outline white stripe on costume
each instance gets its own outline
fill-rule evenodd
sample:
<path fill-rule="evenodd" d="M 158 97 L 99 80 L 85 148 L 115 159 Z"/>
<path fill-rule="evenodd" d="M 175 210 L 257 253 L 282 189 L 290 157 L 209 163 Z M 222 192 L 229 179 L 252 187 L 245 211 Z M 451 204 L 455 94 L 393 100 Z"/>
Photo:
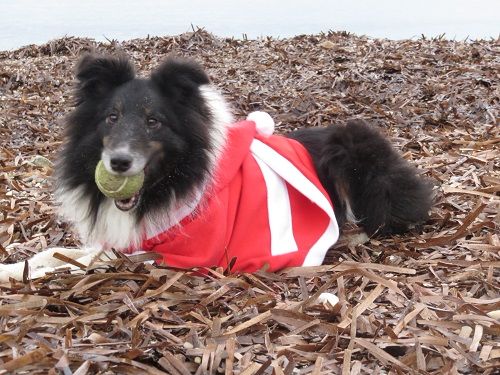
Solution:
<path fill-rule="evenodd" d="M 310 249 L 304 261 L 303 266 L 321 265 L 328 249 L 338 240 L 339 234 L 339 228 L 334 213 L 333 208 L 328 200 L 322 192 L 308 179 L 287 159 L 270 147 L 258 140 L 253 140 L 250 149 L 253 155 L 262 162 L 268 165 L 270 169 L 298 191 L 309 199 L 326 213 L 330 219 L 330 223 L 324 233 Z"/>
<path fill-rule="evenodd" d="M 278 175 L 263 161 L 257 155 L 253 155 L 261 171 L 265 181 L 267 196 L 267 203 L 271 242 L 271 252 L 273 256 L 291 253 L 297 251 L 298 247 L 293 234 L 292 215 L 289 196 L 285 181 Z"/>
<path fill-rule="evenodd" d="M 311 248 L 304 259 L 303 266 L 315 266 L 322 265 L 324 259 L 327 251 L 333 244 L 335 244 L 339 236 L 338 226 L 335 219 L 331 220 L 326 230 L 323 234 L 318 240 Z"/>

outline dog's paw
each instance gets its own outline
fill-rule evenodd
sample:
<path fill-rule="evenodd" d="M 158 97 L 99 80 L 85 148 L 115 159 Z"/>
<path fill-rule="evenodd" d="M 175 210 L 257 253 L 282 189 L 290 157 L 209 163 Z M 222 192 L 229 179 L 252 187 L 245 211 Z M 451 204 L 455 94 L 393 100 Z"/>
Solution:
<path fill-rule="evenodd" d="M 0 264 L 0 283 L 4 283 L 9 281 L 10 277 L 11 278 L 21 281 L 23 278 L 24 269 L 25 265 L 24 262 L 17 262 L 19 263 L 9 264 Z"/>
<path fill-rule="evenodd" d="M 59 267 L 66 267 L 72 270 L 77 270 L 78 267 L 53 256 L 58 253 L 79 263 L 85 266 L 89 266 L 102 254 L 102 250 L 98 248 L 85 248 L 81 249 L 75 248 L 50 248 L 36 254 L 31 258 L 27 260 L 29 268 L 29 278 L 34 279 L 42 277 L 49 272 L 53 272 Z M 11 278 L 22 282 L 25 266 L 25 260 L 20 262 L 11 264 L 0 264 L 0 282 L 8 282 Z M 115 258 L 114 254 L 107 254 L 107 258 Z"/>

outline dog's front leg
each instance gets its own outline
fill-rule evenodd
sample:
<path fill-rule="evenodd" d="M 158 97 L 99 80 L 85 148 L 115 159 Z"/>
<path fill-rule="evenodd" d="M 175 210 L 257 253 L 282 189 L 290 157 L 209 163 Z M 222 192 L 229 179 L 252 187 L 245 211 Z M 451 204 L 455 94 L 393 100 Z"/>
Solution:
<path fill-rule="evenodd" d="M 66 257 L 70 258 L 86 266 L 92 264 L 97 257 L 104 251 L 100 248 L 85 248 L 81 249 L 75 248 L 50 248 L 36 254 L 31 258 L 27 260 L 28 262 L 30 273 L 30 278 L 33 279 L 44 276 L 48 272 L 53 272 L 57 267 L 66 266 L 72 269 L 78 269 L 78 267 L 54 257 L 54 253 L 59 253 Z M 11 264 L 0 264 L 0 282 L 8 282 L 10 277 L 22 282 L 25 266 L 25 261 Z"/>

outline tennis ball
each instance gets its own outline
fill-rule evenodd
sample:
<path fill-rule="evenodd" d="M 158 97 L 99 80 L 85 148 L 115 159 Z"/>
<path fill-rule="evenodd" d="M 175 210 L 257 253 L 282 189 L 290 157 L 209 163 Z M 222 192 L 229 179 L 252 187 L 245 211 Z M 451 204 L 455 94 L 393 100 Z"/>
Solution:
<path fill-rule="evenodd" d="M 101 159 L 95 168 L 95 182 L 100 191 L 106 196 L 110 198 L 121 200 L 130 198 L 141 189 L 144 181 L 144 171 L 132 176 L 126 176 L 114 175 L 108 172 L 104 166 L 104 165 Z"/>

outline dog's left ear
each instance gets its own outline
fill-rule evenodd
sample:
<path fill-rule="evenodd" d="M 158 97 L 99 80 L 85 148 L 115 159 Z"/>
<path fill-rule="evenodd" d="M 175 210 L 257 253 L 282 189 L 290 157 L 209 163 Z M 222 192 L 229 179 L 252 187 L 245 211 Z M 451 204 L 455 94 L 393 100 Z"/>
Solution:
<path fill-rule="evenodd" d="M 208 76 L 200 65 L 193 61 L 179 58 L 170 57 L 151 74 L 151 79 L 160 89 L 163 93 L 171 98 L 179 100 L 184 100 L 188 99 L 199 90 L 199 86 L 210 83 Z"/>
<path fill-rule="evenodd" d="M 76 69 L 76 76 L 78 81 L 76 93 L 76 100 L 78 104 L 90 99 L 99 100 L 117 87 L 135 78 L 134 67 L 125 55 L 107 56 L 91 54 L 86 54 L 80 60 Z"/>

